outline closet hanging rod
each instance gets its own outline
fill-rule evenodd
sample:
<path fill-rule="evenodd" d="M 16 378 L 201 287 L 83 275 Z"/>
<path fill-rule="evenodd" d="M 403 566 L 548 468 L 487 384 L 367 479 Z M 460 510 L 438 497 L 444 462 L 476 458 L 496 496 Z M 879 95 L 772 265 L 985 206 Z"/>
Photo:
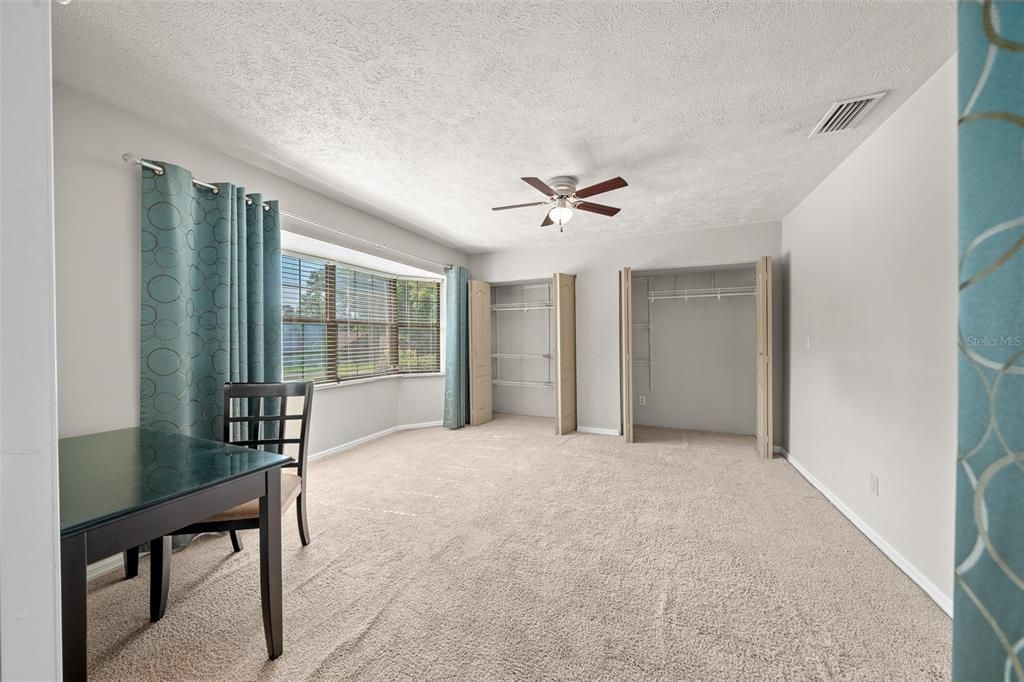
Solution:
<path fill-rule="evenodd" d="M 752 285 L 748 286 L 730 287 L 715 287 L 687 289 L 665 290 L 654 290 L 649 292 L 649 296 L 653 297 L 662 294 L 684 294 L 723 293 L 753 293 L 756 288 Z"/>
<path fill-rule="evenodd" d="M 669 295 L 652 297 L 648 300 L 652 301 L 665 300 L 682 299 L 686 300 L 690 299 L 711 298 L 719 299 L 728 297 L 747 296 L 754 296 L 756 292 L 747 292 L 729 293 L 723 292 L 721 293 L 695 294 L 687 294 Z"/>
<path fill-rule="evenodd" d="M 278 212 L 282 215 L 340 235 L 344 237 L 372 247 L 377 250 L 384 250 L 399 255 L 444 268 L 452 267 L 451 264 L 441 262 L 399 250 L 343 231 L 282 209 Z M 163 167 L 144 160 L 137 156 L 130 153 L 123 153 L 122 159 L 126 164 L 137 165 L 153 170 L 157 175 L 163 175 L 165 171 Z M 215 193 L 219 193 L 219 188 L 215 185 L 192 178 L 193 184 L 210 190 Z M 263 202 L 263 210 L 269 210 L 269 204 Z M 251 198 L 247 196 L 246 201 L 250 206 L 253 202 Z"/>
<path fill-rule="evenodd" d="M 737 296 L 756 295 L 756 289 L 752 286 L 746 287 L 732 287 L 678 290 L 652 291 L 648 293 L 648 300 L 651 301 L 671 299 L 708 298 L 719 298 Z"/>
<path fill-rule="evenodd" d="M 507 359 L 511 358 L 520 359 L 549 359 L 553 356 L 550 354 L 527 354 L 505 353 L 492 353 L 492 358 Z"/>

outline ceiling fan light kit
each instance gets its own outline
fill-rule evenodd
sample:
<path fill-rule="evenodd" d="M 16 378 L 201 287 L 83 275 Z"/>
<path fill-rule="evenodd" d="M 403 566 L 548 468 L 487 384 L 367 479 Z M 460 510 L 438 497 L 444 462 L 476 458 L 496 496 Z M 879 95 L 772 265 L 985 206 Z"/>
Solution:
<path fill-rule="evenodd" d="M 546 183 L 535 177 L 523 177 L 522 180 L 547 196 L 546 201 L 495 207 L 491 210 L 496 211 L 543 205 L 550 206 L 540 227 L 558 224 L 559 232 L 563 231 L 564 226 L 572 217 L 575 209 L 591 212 L 610 217 L 615 215 L 621 210 L 615 207 L 584 201 L 584 198 L 628 186 L 627 182 L 619 176 L 581 189 L 577 189 L 578 179 L 574 176 L 556 176 Z"/>
<path fill-rule="evenodd" d="M 554 207 L 551 208 L 548 215 L 555 224 L 559 226 L 560 230 L 573 216 L 573 210 L 569 207 L 567 199 L 561 197 L 556 200 Z"/>

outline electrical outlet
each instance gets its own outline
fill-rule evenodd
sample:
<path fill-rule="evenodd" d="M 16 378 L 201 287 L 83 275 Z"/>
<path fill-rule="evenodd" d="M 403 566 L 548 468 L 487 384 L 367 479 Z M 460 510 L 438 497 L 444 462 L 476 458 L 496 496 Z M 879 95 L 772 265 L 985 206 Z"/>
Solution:
<path fill-rule="evenodd" d="M 641 395 L 640 397 L 639 395 L 639 405 L 643 406 L 646 405 L 646 396 Z"/>
<path fill-rule="evenodd" d="M 811 348 L 811 338 L 810 336 L 806 336 L 804 344 L 805 345 L 805 349 L 810 350 Z"/>
<path fill-rule="evenodd" d="M 879 496 L 879 478 L 877 474 L 871 473 L 869 482 L 871 494 L 875 496 Z"/>

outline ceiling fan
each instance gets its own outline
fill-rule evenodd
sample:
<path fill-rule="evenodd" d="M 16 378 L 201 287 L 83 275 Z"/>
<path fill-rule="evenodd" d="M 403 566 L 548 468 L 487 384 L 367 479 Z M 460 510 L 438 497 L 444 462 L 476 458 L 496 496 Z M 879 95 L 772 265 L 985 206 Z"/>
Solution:
<path fill-rule="evenodd" d="M 520 179 L 546 195 L 548 199 L 544 201 L 496 207 L 491 210 L 497 211 L 550 204 L 550 209 L 547 213 L 541 227 L 557 224 L 562 232 L 565 223 L 571 219 L 574 209 L 596 213 L 610 217 L 616 215 L 621 209 L 605 205 L 586 201 L 582 199 L 627 186 L 627 182 L 619 176 L 584 188 L 577 189 L 578 178 L 572 176 L 558 176 L 550 179 L 548 184 L 535 177 L 524 177 Z"/>

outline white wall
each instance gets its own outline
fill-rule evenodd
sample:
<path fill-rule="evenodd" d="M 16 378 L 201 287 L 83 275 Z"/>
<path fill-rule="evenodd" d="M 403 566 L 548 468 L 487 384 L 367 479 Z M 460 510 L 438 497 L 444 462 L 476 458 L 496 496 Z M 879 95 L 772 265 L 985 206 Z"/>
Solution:
<path fill-rule="evenodd" d="M 737 434 L 753 435 L 756 430 L 757 380 L 757 310 L 754 296 L 693 299 L 665 299 L 648 302 L 648 292 L 712 287 L 712 276 L 716 287 L 754 287 L 756 270 L 752 266 L 740 269 L 638 273 L 633 276 L 634 359 L 653 360 L 653 364 L 636 363 L 634 367 L 634 420 L 636 424 Z"/>
<path fill-rule="evenodd" d="M 443 377 L 415 376 L 411 375 L 398 378 L 401 387 L 398 393 L 397 418 L 396 423 L 402 426 L 425 424 L 442 421 L 443 415 L 444 389 Z"/>
<path fill-rule="evenodd" d="M 322 455 L 337 451 L 340 447 L 370 436 L 385 433 L 398 427 L 440 423 L 443 415 L 444 377 L 436 375 L 408 375 L 355 381 L 340 385 L 326 385 L 317 387 L 314 394 L 309 451 L 310 455 Z"/>
<path fill-rule="evenodd" d="M 818 187 L 783 220 L 783 247 L 789 263 L 789 450 L 793 458 L 905 560 L 941 602 L 952 596 L 956 436 L 957 268 L 957 158 L 956 59 L 951 59 Z M 880 476 L 878 497 L 868 491 L 871 472 Z"/>
<path fill-rule="evenodd" d="M 558 271 L 577 275 L 577 376 L 578 422 L 581 427 L 618 431 L 620 425 L 618 315 L 618 272 L 621 268 L 650 269 L 752 262 L 762 255 L 778 256 L 780 252 L 781 223 L 763 223 L 749 225 L 640 236 L 473 255 L 469 261 L 473 279 L 496 282 L 546 278 Z"/>
<path fill-rule="evenodd" d="M 58 478 L 54 308 L 54 239 L 51 124 L 50 3 L 21 0 L 0 2 L 0 329 L 4 330 L 0 350 L 0 678 L 7 680 L 52 680 L 60 677 Z"/>
<path fill-rule="evenodd" d="M 465 264 L 466 256 L 263 170 L 173 134 L 151 122 L 59 83 L 55 88 L 54 124 L 55 148 L 58 355 L 60 434 L 66 436 L 138 424 L 139 328 L 139 177 L 139 167 L 126 167 L 120 157 L 124 151 L 185 166 L 206 181 L 230 181 L 279 201 L 284 209 L 371 240 L 438 261 Z M 317 391 L 312 419 L 311 452 L 318 452 L 402 424 L 428 422 L 442 418 L 443 376 L 408 378 L 389 378 L 359 385 L 324 388 Z M 291 231 L 358 249 L 362 246 L 298 221 L 285 219 L 282 227 Z M 424 268 L 422 261 L 393 257 Z"/>

